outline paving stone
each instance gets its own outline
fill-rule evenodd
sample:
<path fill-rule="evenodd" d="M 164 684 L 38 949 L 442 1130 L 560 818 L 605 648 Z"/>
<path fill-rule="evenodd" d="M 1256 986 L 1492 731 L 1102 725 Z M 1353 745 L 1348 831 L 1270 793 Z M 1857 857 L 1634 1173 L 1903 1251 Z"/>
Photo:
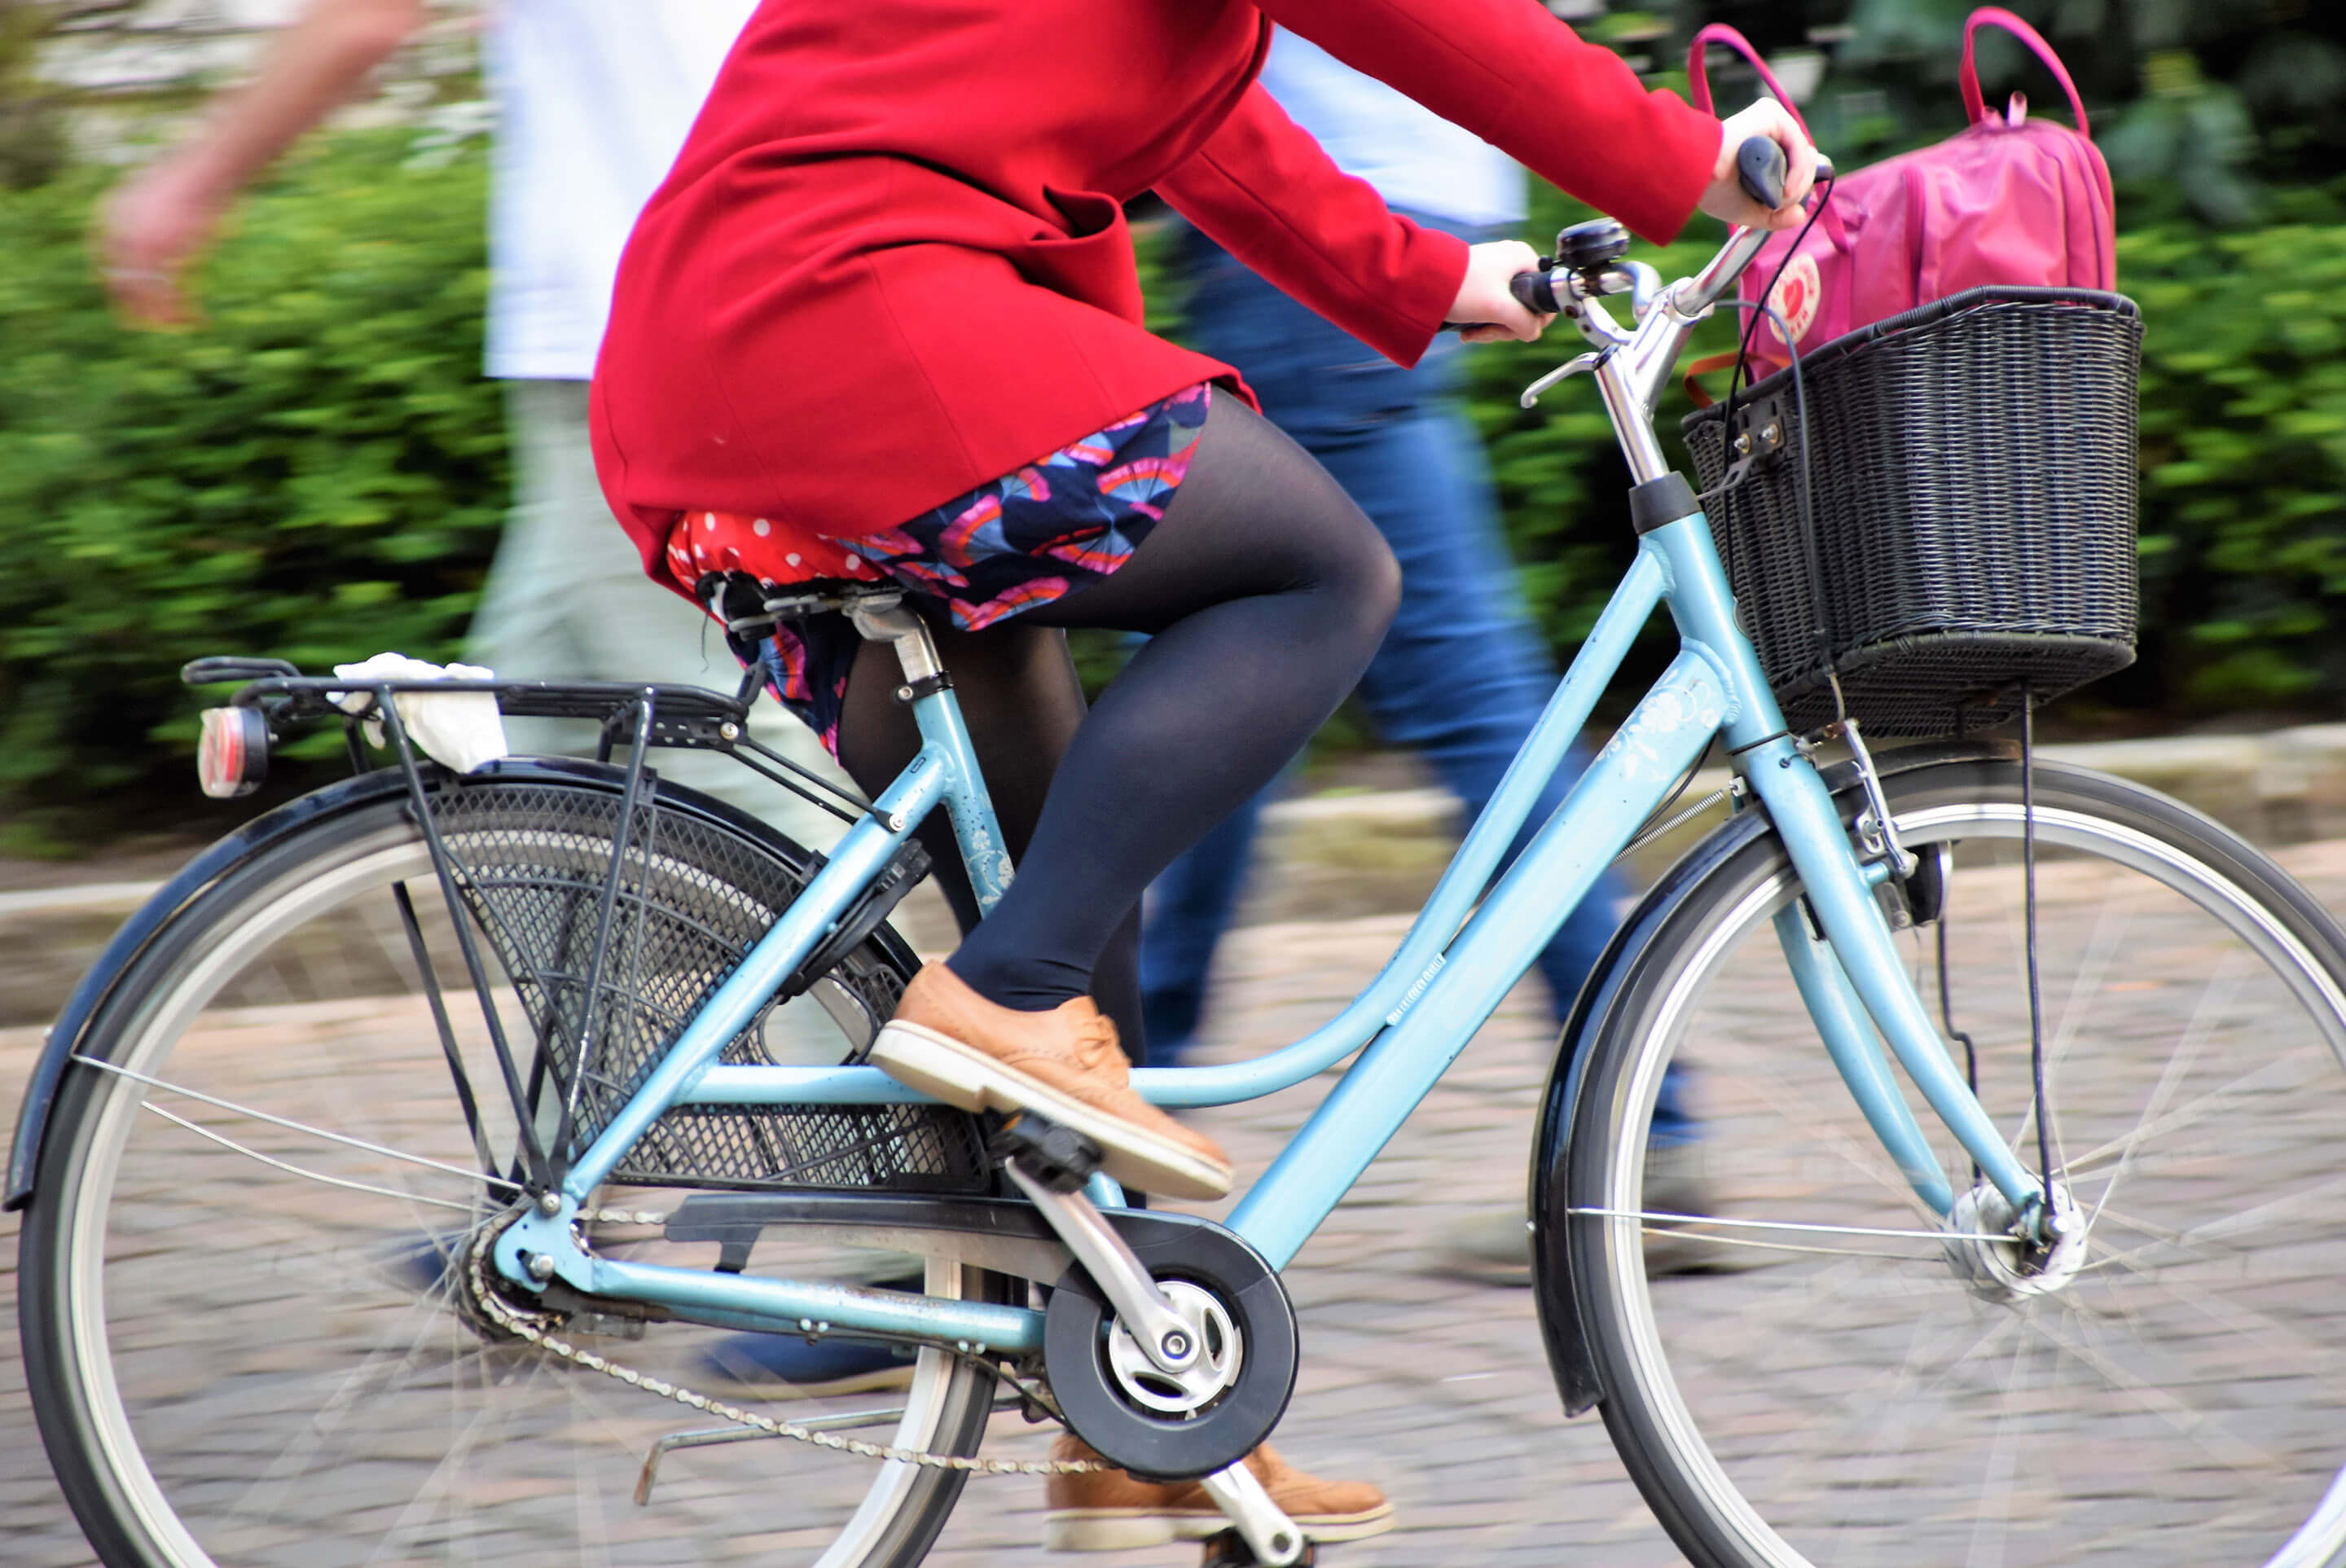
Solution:
<path fill-rule="evenodd" d="M 1624 1472 L 1597 1420 L 1566 1420 L 1553 1389 L 1529 1292 L 1453 1279 L 1433 1268 L 1446 1239 L 1480 1217 L 1521 1211 L 1534 1115 L 1555 1048 L 1547 1000 L 1529 983 L 1516 991 L 1310 1242 L 1288 1274 L 1304 1336 L 1305 1367 L 1279 1443 L 1297 1462 L 1324 1473 L 1368 1476 L 1388 1488 L 1404 1525 L 1392 1535 L 1327 1554 L 1341 1568 L 1408 1568 L 1504 1561 L 1625 1568 L 1679 1562 Z M 1201 1054 L 1209 1062 L 1253 1056 L 1308 1030 L 1368 979 L 1407 926 L 1405 916 L 1259 924 L 1231 945 Z M 231 1361 L 174 1365 L 180 1346 L 209 1343 L 198 1326 L 154 1325 L 138 1355 L 154 1362 L 144 1387 L 170 1398 L 167 1417 L 223 1440 L 178 1448 L 202 1484 L 241 1489 L 280 1456 L 242 1451 L 229 1415 L 266 1408 L 301 1356 L 271 1340 L 272 1315 L 314 1308 L 306 1273 L 295 1267 L 240 1279 L 217 1308 L 250 1317 L 251 1339 Z M 86 1568 L 91 1560 L 47 1474 L 26 1401 L 15 1336 L 0 1336 L 0 1531 L 9 1568 Z M 974 1481 L 932 1560 L 944 1568 L 1001 1568 L 1036 1562 L 1041 1483 L 1013 1479 Z M 564 1443 L 581 1454 L 642 1442 L 690 1420 L 577 1373 L 580 1400 L 571 1423 L 506 1439 Z M 1196 1125 L 1223 1141 L 1243 1170 L 1260 1170 L 1339 1079 L 1328 1074 L 1253 1105 L 1197 1112 Z M 1721 1356 L 1765 1356 L 1826 1373 L 1838 1362 L 1896 1361 L 1896 1346 L 1771 1342 L 1763 1325 L 1723 1317 L 1715 1329 Z M 2119 986 L 2097 1040 L 2172 1038 L 2157 959 Z M 2234 1405 L 2294 1405 L 2286 1373 L 2245 1349 L 2214 1368 Z M 2229 1299 L 2276 1326 L 2334 1312 L 2334 1295 L 2310 1301 L 2292 1278 Z M 437 1356 L 456 1377 L 464 1344 L 423 1319 L 403 1327 L 414 1385 L 429 1385 Z M 355 1037 L 405 1026 L 358 1005 L 301 1003 L 301 1030 Z M 2326 899 L 2346 897 L 2346 841 L 2304 845 L 2284 857 Z M 0 1030 L 0 1112 L 8 1115 L 39 1044 L 37 1028 Z M 251 1217 L 255 1236 L 294 1235 L 331 1210 L 318 1191 L 293 1186 L 278 1210 Z M 749 1527 L 723 1546 L 723 1562 L 791 1562 L 803 1532 Z M 212 1044 L 300 1077 L 300 1059 L 265 1054 L 289 1015 L 280 1013 Z M 544 1489 L 479 1477 L 462 1492 L 474 1505 L 574 1506 Z M 610 1513 L 612 1540 L 658 1558 L 658 1509 Z M 1783 1168 L 1756 1200 L 1843 1179 L 1845 1169 L 1824 1156 L 1816 1166 Z M 1782 1412 L 1759 1399 L 1711 1407 L 1751 1437 L 1766 1438 Z M 2238 1477 L 2214 1464 L 2196 1476 L 2162 1475 L 2168 1496 L 2229 1494 Z M 1002 1417 L 988 1452 L 1040 1458 L 1046 1434 Z M 663 1486 L 678 1508 L 719 1500 L 682 1457 Z M 2094 891 L 2066 867 L 2046 867 L 2047 908 L 2081 904 Z M 2336 1434 L 2302 1419 L 2270 1436 L 2291 1451 L 2320 1454 Z M 1710 1106 L 1721 1117 L 1772 1115 L 1767 1084 L 1738 1079 L 1748 1101 Z M 15 1303 L 14 1217 L 0 1222 L 0 1302 Z M 397 1104 L 396 1085 L 357 1072 L 346 1085 L 355 1103 Z M 329 1307 L 359 1335 L 382 1331 L 362 1298 Z M 1196 1562 L 1193 1546 L 1113 1558 L 1139 1568 Z M 1885 1484 L 1877 1502 L 1886 1519 L 1933 1502 Z M 2121 1501 L 2135 1466 L 2116 1446 L 2099 1456 Z M 2283 1104 L 2305 1081 L 2282 1071 L 2255 1089 Z M 2008 1529 L 2020 1542 L 2042 1500 L 2022 1492 Z M 1698 1305 L 1720 1282 L 1687 1279 L 1659 1285 Z M 157 1215 L 152 1244 L 158 1267 L 173 1258 L 168 1216 Z M 1846 1437 L 1851 1453 L 1866 1454 L 1880 1434 L 1860 1423 Z M 421 1538 L 385 1556 L 441 1561 Z M 1951 1521 L 1949 1561 L 1962 1557 L 1971 1538 Z M 125 1256 L 148 1241 L 125 1223 Z M 375 1456 L 390 1471 L 409 1456 L 392 1449 Z M 1892 1273 L 1882 1278 L 1885 1300 L 1905 1288 Z M 341 1478 L 363 1494 L 367 1475 Z"/>

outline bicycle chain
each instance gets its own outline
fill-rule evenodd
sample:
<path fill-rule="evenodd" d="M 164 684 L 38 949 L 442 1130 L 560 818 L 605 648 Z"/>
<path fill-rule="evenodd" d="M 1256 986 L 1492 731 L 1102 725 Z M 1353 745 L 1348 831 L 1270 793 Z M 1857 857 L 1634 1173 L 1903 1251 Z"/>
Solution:
<path fill-rule="evenodd" d="M 491 1223 L 478 1232 L 468 1257 L 474 1299 L 498 1329 L 566 1360 L 658 1397 L 765 1433 L 872 1459 L 980 1475 L 1045 1475 L 1093 1473 L 1116 1468 L 1101 1461 L 1006 1461 L 936 1454 L 816 1431 L 794 1422 L 779 1421 L 627 1367 L 576 1347 L 546 1331 L 539 1324 L 554 1322 L 553 1315 L 529 1313 L 512 1306 L 491 1286 L 486 1262 L 491 1245 L 506 1226 Z M 596 1210 L 582 1212 L 579 1220 L 607 1224 L 659 1224 L 666 1217 L 628 1211 Z"/>

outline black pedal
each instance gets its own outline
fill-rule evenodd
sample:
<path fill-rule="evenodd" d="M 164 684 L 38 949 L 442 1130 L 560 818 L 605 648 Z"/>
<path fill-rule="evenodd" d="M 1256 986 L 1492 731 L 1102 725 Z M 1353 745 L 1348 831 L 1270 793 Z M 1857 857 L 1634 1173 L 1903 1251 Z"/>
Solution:
<path fill-rule="evenodd" d="M 1208 1538 L 1204 1543 L 1201 1568 L 1260 1568 L 1260 1562 L 1236 1530 L 1227 1530 Z M 1297 1559 L 1293 1568 L 1307 1568 L 1317 1562 L 1315 1544 L 1307 1543 Z"/>
<path fill-rule="evenodd" d="M 1029 1110 L 1002 1115 L 989 1112 L 985 1118 L 987 1153 L 999 1162 L 1015 1165 L 1051 1192 L 1067 1194 L 1080 1190 L 1098 1169 L 1105 1156 L 1099 1145 L 1086 1135 Z"/>

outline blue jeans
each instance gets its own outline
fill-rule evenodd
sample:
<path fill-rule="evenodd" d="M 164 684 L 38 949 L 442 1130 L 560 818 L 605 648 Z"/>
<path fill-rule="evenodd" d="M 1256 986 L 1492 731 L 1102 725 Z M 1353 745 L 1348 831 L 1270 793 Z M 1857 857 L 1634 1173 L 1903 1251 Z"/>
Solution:
<path fill-rule="evenodd" d="M 1202 351 L 1239 367 L 1261 401 L 1265 413 L 1321 462 L 1382 531 L 1403 569 L 1398 614 L 1359 690 L 1384 740 L 1419 751 L 1470 814 L 1480 812 L 1551 696 L 1557 677 L 1518 594 L 1482 450 L 1457 395 L 1460 344 L 1444 336 L 1412 371 L 1397 367 L 1257 277 L 1198 232 L 1184 233 L 1189 341 Z M 1191 1042 L 1203 1007 L 1213 950 L 1239 901 L 1263 797 L 1256 797 L 1159 876 L 1148 896 L 1140 957 L 1148 1065 L 1172 1064 Z M 1613 932 L 1627 889 L 1609 873 L 1566 921 L 1537 961 L 1561 1022 Z M 1654 1140 L 1683 1143 L 1697 1132 L 1681 1104 L 1684 1084 L 1674 1068 L 1656 1109 Z M 1551 813 L 1586 762 L 1577 748 L 1545 791 L 1515 848 Z"/>

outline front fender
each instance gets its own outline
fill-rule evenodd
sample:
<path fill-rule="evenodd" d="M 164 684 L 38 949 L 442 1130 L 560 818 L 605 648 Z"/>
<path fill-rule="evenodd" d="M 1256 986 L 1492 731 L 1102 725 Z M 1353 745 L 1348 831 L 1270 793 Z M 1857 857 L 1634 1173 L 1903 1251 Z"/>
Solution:
<path fill-rule="evenodd" d="M 1535 1222 L 1533 1274 L 1537 1309 L 1551 1368 L 1569 1415 L 1579 1415 L 1605 1397 L 1583 1330 L 1561 1218 L 1570 1201 L 1566 1153 L 1586 1059 L 1586 1044 L 1596 1039 L 1668 918 L 1711 875 L 1755 840 L 1773 830 L 1762 808 L 1739 812 L 1692 847 L 1649 889 L 1616 932 L 1584 985 L 1562 1031 L 1541 1104 L 1530 1172 L 1530 1212 Z M 2000 759 L 2014 754 L 2009 744 L 1947 739 L 1878 753 L 1875 764 L 1884 777 L 1947 763 Z M 1848 819 L 1858 812 L 1859 775 L 1853 763 L 1842 762 L 1822 769 L 1822 778 Z"/>
<path fill-rule="evenodd" d="M 31 1202 L 47 1118 L 67 1065 L 97 1014 L 124 974 L 183 911 L 220 879 L 295 833 L 375 804 L 405 789 L 404 774 L 397 768 L 385 768 L 352 777 L 290 801 L 244 825 L 207 848 L 126 921 L 75 989 L 46 1034 L 22 1102 L 8 1166 L 6 1191 L 0 1210 L 18 1211 Z M 617 790 L 625 788 L 625 768 L 565 758 L 510 758 L 489 764 L 466 778 L 557 781 Z M 802 859 L 806 852 L 753 817 L 714 799 L 660 779 L 659 797 L 663 809 L 681 809 L 707 817 Z"/>

